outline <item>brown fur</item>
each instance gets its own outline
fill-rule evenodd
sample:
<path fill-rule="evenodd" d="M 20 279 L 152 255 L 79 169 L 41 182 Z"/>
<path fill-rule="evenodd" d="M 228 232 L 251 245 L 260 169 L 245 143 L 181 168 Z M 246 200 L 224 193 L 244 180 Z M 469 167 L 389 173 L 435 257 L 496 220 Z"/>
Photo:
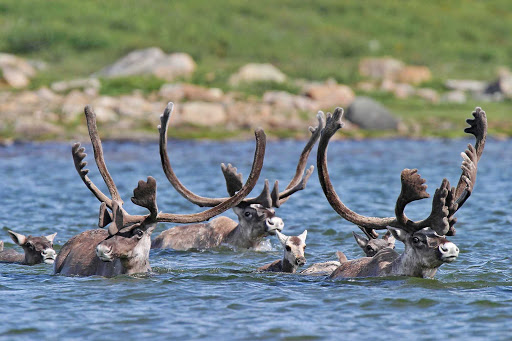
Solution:
<path fill-rule="evenodd" d="M 112 262 L 102 262 L 96 255 L 96 246 L 108 237 L 108 231 L 101 229 L 95 229 L 83 232 L 73 237 L 64 244 L 59 253 L 54 264 L 54 272 L 57 274 L 67 275 L 90 276 L 94 275 L 105 276 L 114 276 L 123 273 L 123 268 L 119 259 L 117 259 Z"/>
<path fill-rule="evenodd" d="M 56 235 L 34 237 L 30 235 L 26 236 L 9 230 L 8 232 L 12 240 L 23 249 L 24 253 L 20 253 L 13 249 L 3 250 L 3 241 L 0 250 L 0 262 L 5 263 L 19 263 L 25 265 L 32 265 L 39 264 L 44 262 L 50 264 L 54 259 L 56 254 L 53 248 L 53 239 Z"/>

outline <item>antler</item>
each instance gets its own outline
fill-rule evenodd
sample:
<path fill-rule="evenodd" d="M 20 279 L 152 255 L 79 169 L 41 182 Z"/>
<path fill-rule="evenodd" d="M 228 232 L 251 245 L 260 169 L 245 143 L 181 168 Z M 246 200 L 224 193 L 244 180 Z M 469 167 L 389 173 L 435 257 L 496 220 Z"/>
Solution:
<path fill-rule="evenodd" d="M 86 116 L 89 131 L 95 154 L 95 160 L 113 198 L 109 198 L 97 188 L 87 175 L 89 170 L 84 168 L 88 163 L 82 160 L 86 157 L 85 150 L 79 143 L 75 143 L 72 148 L 72 152 L 75 166 L 82 180 L 101 203 L 100 207 L 99 226 L 104 227 L 113 222 L 109 228 L 110 235 L 129 230 L 144 223 L 155 222 L 165 222 L 188 223 L 203 221 L 218 215 L 241 202 L 252 190 L 256 184 L 260 174 L 263 162 L 266 141 L 264 131 L 259 131 L 256 135 L 256 149 L 252 169 L 247 181 L 236 194 L 205 211 L 193 214 L 183 214 L 159 213 L 156 201 L 156 180 L 150 176 L 146 181 L 140 181 L 134 191 L 132 202 L 149 210 L 149 215 L 129 215 L 122 207 L 123 202 L 109 173 L 104 162 L 101 144 L 97 131 L 94 111 L 88 105 L 84 111 Z M 111 214 L 108 209 L 112 210 Z"/>
<path fill-rule="evenodd" d="M 328 172 L 326 155 L 327 151 L 327 147 L 330 139 L 337 131 L 343 127 L 341 120 L 343 113 L 343 108 L 336 108 L 333 114 L 328 113 L 325 127 L 322 132 L 318 147 L 317 160 L 317 164 L 319 180 L 327 200 L 336 212 L 345 219 L 355 224 L 365 228 L 376 229 L 384 229 L 388 226 L 394 226 L 398 224 L 394 217 L 387 218 L 367 217 L 359 214 L 351 210 L 346 206 L 343 203 L 336 192 L 333 186 Z"/>
<path fill-rule="evenodd" d="M 260 195 L 253 198 L 247 198 L 242 201 L 245 203 L 257 203 L 269 208 L 273 206 L 278 207 L 289 198 L 290 195 L 305 188 L 307 181 L 313 172 L 313 166 L 304 173 L 309 154 L 320 135 L 323 127 L 323 120 L 321 116 L 318 116 L 319 122 L 319 126 L 315 128 L 310 127 L 312 135 L 300 157 L 294 177 L 283 192 L 279 192 L 278 187 L 278 181 L 275 182 L 272 192 L 270 192 L 270 187 L 267 180 Z M 169 181 L 178 192 L 189 201 L 201 207 L 217 205 L 222 202 L 228 198 L 209 198 L 197 195 L 185 187 L 177 177 L 173 170 L 168 156 L 167 145 L 167 132 L 169 121 L 173 108 L 173 103 L 169 102 L 164 112 L 160 117 L 161 123 L 158 127 L 160 135 L 159 145 L 161 161 L 163 169 Z M 230 196 L 240 190 L 242 182 L 242 175 L 230 164 L 221 164 L 221 168 L 226 181 L 227 190 Z M 257 130 L 256 132 L 257 136 L 261 130 Z"/>
<path fill-rule="evenodd" d="M 334 114 L 327 117 L 327 123 L 320 139 L 317 158 L 319 179 L 326 197 L 333 208 L 339 215 L 360 227 L 368 235 L 368 229 L 383 229 L 387 226 L 397 227 L 410 231 L 416 231 L 429 226 L 437 233 L 441 235 L 455 234 L 454 226 L 456 219 L 453 215 L 462 205 L 471 193 L 476 179 L 477 165 L 485 144 L 487 123 L 485 112 L 478 108 L 473 112 L 474 120 L 466 120 L 472 127 L 466 128 L 466 132 L 474 134 L 477 140 L 474 147 L 470 144 L 467 150 L 463 153 L 462 174 L 457 187 L 450 188 L 450 184 L 447 179 L 443 179 L 441 186 L 436 190 L 433 199 L 431 215 L 426 219 L 418 222 L 411 221 L 404 213 L 405 207 L 409 202 L 430 197 L 426 191 L 425 180 L 418 174 L 416 169 L 411 170 L 405 169 L 401 175 L 402 189 L 395 206 L 395 217 L 381 218 L 362 216 L 351 210 L 342 203 L 331 183 L 327 168 L 326 152 L 329 139 L 342 127 L 341 118 L 343 114 L 343 109 L 337 107 Z"/>

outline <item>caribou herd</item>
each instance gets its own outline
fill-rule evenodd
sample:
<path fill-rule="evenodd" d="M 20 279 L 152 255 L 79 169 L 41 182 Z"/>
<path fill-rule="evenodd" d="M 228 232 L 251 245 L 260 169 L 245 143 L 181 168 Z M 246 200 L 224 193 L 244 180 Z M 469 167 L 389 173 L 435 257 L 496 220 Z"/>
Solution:
<path fill-rule="evenodd" d="M 331 183 L 327 162 L 327 147 L 332 136 L 342 127 L 343 109 L 338 108 L 326 117 L 321 111 L 317 116 L 319 126 L 310 128 L 311 135 L 298 159 L 295 175 L 282 191 L 276 180 L 272 187 L 266 179 L 261 193 L 255 197 L 249 197 L 259 178 L 263 166 L 266 144 L 266 134 L 260 128 L 255 131 L 255 151 L 250 173 L 245 182 L 235 166 L 221 164 L 228 196 L 215 198 L 201 196 L 186 188 L 173 171 L 167 146 L 167 131 L 174 104 L 169 103 L 160 118 L 159 135 L 159 148 L 162 167 L 167 179 L 177 192 L 190 202 L 206 209 L 198 213 L 184 214 L 160 211 L 157 204 L 157 185 L 154 177 L 148 176 L 146 180 L 140 180 L 133 191 L 132 203 L 145 209 L 145 215 L 130 214 L 123 207 L 124 202 L 106 165 L 93 109 L 88 105 L 84 111 L 96 165 L 109 193 L 104 193 L 89 179 L 85 149 L 78 142 L 71 147 L 75 168 L 84 184 L 99 201 L 99 228 L 85 231 L 71 238 L 56 252 L 53 248 L 54 234 L 36 237 L 28 236 L 9 230 L 8 234 L 15 243 L 23 248 L 24 254 L 7 248 L 0 241 L 0 262 L 33 265 L 40 263 L 53 264 L 55 274 L 70 276 L 111 276 L 151 272 L 149 258 L 151 249 L 169 248 L 174 250 L 207 249 L 228 245 L 235 251 L 242 249 L 259 249 L 265 238 L 276 236 L 284 251 L 283 258 L 257 268 L 256 272 L 295 273 L 306 276 L 324 276 L 331 279 L 358 277 L 407 276 L 432 278 L 441 264 L 455 261 L 459 253 L 459 248 L 445 237 L 455 235 L 456 213 L 471 195 L 476 181 L 477 167 L 485 146 L 487 127 L 486 113 L 477 107 L 464 132 L 474 135 L 476 141 L 462 153 L 462 173 L 455 188 L 445 178 L 433 194 L 431 211 L 424 220 L 413 221 L 404 214 L 406 205 L 417 200 L 429 198 L 424 180 L 415 169 L 404 169 L 401 173 L 401 189 L 394 207 L 395 217 L 369 217 L 356 213 L 345 205 Z M 307 230 L 296 236 L 288 236 L 283 231 L 284 223 L 275 211 L 295 193 L 305 189 L 307 181 L 314 171 L 314 165 L 307 168 L 308 156 L 317 142 L 317 170 L 320 183 L 326 199 L 336 213 L 362 230 L 364 236 L 352 232 L 365 257 L 348 260 L 343 252 L 336 251 L 337 259 L 313 264 L 298 273 L 298 268 L 306 264 L 305 254 Z M 152 240 L 152 233 L 159 223 L 181 223 L 162 232 Z M 237 216 L 237 221 L 220 215 L 231 208 Z M 402 253 L 395 251 L 395 241 L 405 244 Z M 381 239 L 377 230 L 387 230 Z"/>

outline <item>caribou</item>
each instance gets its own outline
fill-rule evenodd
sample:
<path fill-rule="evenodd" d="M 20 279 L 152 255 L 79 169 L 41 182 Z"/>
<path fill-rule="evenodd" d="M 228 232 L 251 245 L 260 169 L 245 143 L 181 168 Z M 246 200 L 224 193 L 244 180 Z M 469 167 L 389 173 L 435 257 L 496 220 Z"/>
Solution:
<path fill-rule="evenodd" d="M 318 148 L 317 161 L 318 176 L 324 193 L 332 208 L 343 218 L 354 224 L 369 230 L 389 229 L 394 238 L 406 244 L 402 255 L 390 248 L 384 248 L 372 257 L 367 257 L 347 261 L 345 256 L 341 254 L 340 265 L 329 277 L 334 279 L 356 277 L 401 276 L 432 278 L 441 264 L 455 261 L 460 251 L 455 244 L 447 240 L 446 236 L 456 235 L 454 225 L 456 221 L 454 214 L 460 209 L 471 194 L 475 184 L 478 164 L 484 149 L 487 131 L 487 121 L 485 112 L 478 106 L 472 114 L 474 118 L 466 121 L 470 125 L 464 132 L 474 135 L 476 139 L 475 145 L 469 144 L 462 156 L 462 173 L 456 187 L 451 187 L 446 177 L 434 194 L 431 213 L 425 220 L 413 221 L 406 216 L 404 211 L 407 204 L 417 200 L 428 198 L 425 182 L 415 169 L 404 169 L 401 173 L 401 190 L 395 205 L 395 217 L 380 218 L 363 216 L 345 206 L 332 185 L 327 168 L 327 147 L 330 139 L 343 125 L 341 121 L 343 109 L 337 107 L 332 115 L 328 115 L 327 122 L 320 139 Z"/>
<path fill-rule="evenodd" d="M 283 258 L 258 268 L 258 271 L 265 272 L 273 272 L 296 273 L 298 267 L 302 266 L 306 263 L 306 259 L 304 253 L 306 246 L 307 229 L 303 233 L 297 236 L 287 236 L 277 231 L 276 234 L 284 250 Z"/>
<path fill-rule="evenodd" d="M 78 142 L 71 147 L 75 167 L 80 177 L 86 186 L 100 202 L 99 225 L 100 229 L 88 230 L 73 237 L 61 248 L 54 265 L 55 274 L 83 276 L 98 275 L 108 277 L 124 274 L 146 273 L 152 270 L 149 264 L 149 254 L 151 242 L 151 235 L 158 222 L 191 223 L 207 220 L 219 214 L 240 203 L 256 184 L 263 164 L 266 142 L 266 138 L 262 129 L 255 130 L 256 144 L 254 158 L 250 174 L 246 183 L 240 187 L 237 193 L 207 210 L 193 214 L 176 214 L 159 212 L 156 200 L 156 181 L 153 177 L 149 176 L 146 181 L 141 180 L 133 192 L 132 202 L 136 205 L 143 207 L 150 212 L 145 215 L 130 215 L 123 207 L 123 201 L 105 163 L 101 141 L 97 130 L 95 113 L 90 106 L 86 106 L 84 110 L 88 129 L 94 153 L 94 158 L 99 171 L 110 193 L 110 197 L 101 192 L 88 176 L 87 162 L 83 161 L 86 156 L 84 148 Z M 107 230 L 101 229 L 109 225 Z"/>
<path fill-rule="evenodd" d="M 381 239 L 377 239 L 378 236 L 374 231 L 370 232 L 359 226 L 361 230 L 365 233 L 366 237 L 364 237 L 354 232 L 352 232 L 355 239 L 358 245 L 363 251 L 367 257 L 373 257 L 381 250 L 387 248 L 394 249 L 395 239 L 389 230 Z M 305 275 L 324 276 L 329 275 L 341 265 L 341 263 L 347 261 L 346 256 L 341 252 L 337 250 L 336 255 L 339 261 L 331 261 L 315 263 L 306 269 L 299 273 Z"/>
<path fill-rule="evenodd" d="M 282 219 L 276 216 L 274 208 L 279 208 L 292 194 L 305 188 L 307 182 L 314 169 L 313 165 L 305 172 L 308 156 L 319 137 L 325 123 L 322 115 L 317 115 L 318 126 L 309 128 L 312 135 L 301 153 L 294 177 L 286 187 L 284 191 L 279 192 L 278 181 L 275 181 L 272 192 L 267 179 L 260 195 L 252 198 L 245 198 L 237 205 L 232 208 L 238 219 L 238 222 L 224 216 L 219 217 L 207 223 L 188 225 L 176 226 L 164 231 L 153 240 L 151 248 L 156 249 L 169 248 L 177 250 L 199 249 L 203 250 L 225 245 L 240 249 L 258 249 L 266 236 L 275 234 L 283 229 L 284 225 Z M 180 181 L 172 169 L 167 150 L 167 134 L 168 124 L 172 109 L 172 105 L 160 116 L 161 124 L 158 128 L 160 135 L 159 147 L 162 167 L 167 178 L 174 188 L 187 200 L 201 207 L 209 207 L 217 205 L 228 198 L 209 198 L 200 196 L 187 189 Z M 242 183 L 242 176 L 232 164 L 220 165 L 225 178 L 228 193 L 231 197 L 238 191 Z"/>
<path fill-rule="evenodd" d="M 30 235 L 26 236 L 22 234 L 9 230 L 8 233 L 14 243 L 22 247 L 24 253 L 20 253 L 13 249 L 3 250 L 3 242 L 0 242 L 0 262 L 5 263 L 17 263 L 25 265 L 33 265 L 42 263 L 49 264 L 53 264 L 57 254 L 53 248 L 53 241 L 57 233 L 45 236 L 41 236 L 35 237 Z"/>

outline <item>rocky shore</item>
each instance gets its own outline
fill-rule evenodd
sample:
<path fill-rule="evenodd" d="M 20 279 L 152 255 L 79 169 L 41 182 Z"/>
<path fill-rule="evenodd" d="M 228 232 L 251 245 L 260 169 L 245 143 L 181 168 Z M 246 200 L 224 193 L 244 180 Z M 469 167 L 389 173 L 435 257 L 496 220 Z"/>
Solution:
<path fill-rule="evenodd" d="M 247 64 L 229 78 L 231 91 L 225 92 L 218 88 L 208 88 L 189 83 L 185 80 L 195 72 L 196 65 L 190 56 L 183 53 L 166 54 L 157 47 L 133 52 L 87 78 L 56 82 L 41 88 L 29 90 L 30 81 L 45 64 L 27 61 L 12 55 L 0 54 L 0 66 L 2 78 L 0 92 L 0 137 L 4 143 L 15 140 L 76 139 L 87 134 L 82 116 L 84 105 L 93 105 L 103 136 L 107 139 L 156 139 L 159 116 L 169 101 L 175 102 L 175 111 L 171 119 L 171 132 L 206 129 L 233 133 L 228 135 L 241 137 L 248 136 L 256 126 L 288 136 L 304 137 L 304 131 L 307 126 L 315 123 L 315 113 L 319 110 L 332 111 L 337 105 L 347 109 L 347 131 L 361 129 L 394 131 L 406 135 L 414 128 L 406 126 L 388 110 L 369 97 L 355 95 L 378 91 L 391 93 L 398 99 L 417 97 L 432 103 L 450 102 L 463 103 L 471 99 L 482 101 L 501 101 L 512 97 L 512 75 L 506 70 L 502 70 L 497 80 L 490 82 L 471 80 L 446 80 L 444 92 L 421 86 L 432 79 L 431 71 L 425 66 L 412 66 L 391 58 L 369 58 L 361 60 L 358 73 L 366 80 L 350 87 L 332 80 L 321 82 L 291 79 L 271 64 Z M 140 91 L 118 96 L 108 96 L 101 93 L 102 79 L 133 76 L 150 75 L 166 80 L 159 90 L 148 94 Z M 269 90 L 262 97 L 248 96 L 236 90 L 237 85 L 264 81 L 273 84 L 287 82 L 292 83 L 299 89 L 298 93 Z"/>

